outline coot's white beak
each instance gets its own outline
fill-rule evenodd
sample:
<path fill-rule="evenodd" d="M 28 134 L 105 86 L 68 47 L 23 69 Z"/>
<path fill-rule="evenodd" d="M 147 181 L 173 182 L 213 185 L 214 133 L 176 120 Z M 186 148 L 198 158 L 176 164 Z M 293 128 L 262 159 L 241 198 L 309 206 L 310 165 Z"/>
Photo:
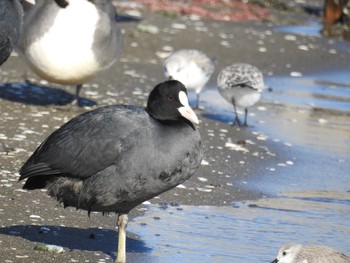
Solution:
<path fill-rule="evenodd" d="M 24 1 L 33 5 L 37 4 L 36 3 L 35 0 L 26 0 Z"/>
<path fill-rule="evenodd" d="M 179 96 L 179 100 L 180 102 L 183 106 L 179 108 L 178 109 L 178 110 L 182 116 L 192 122 L 192 123 L 199 124 L 199 121 L 196 115 L 189 105 L 188 100 L 188 98 L 185 92 L 181 91 L 180 90 Z"/>

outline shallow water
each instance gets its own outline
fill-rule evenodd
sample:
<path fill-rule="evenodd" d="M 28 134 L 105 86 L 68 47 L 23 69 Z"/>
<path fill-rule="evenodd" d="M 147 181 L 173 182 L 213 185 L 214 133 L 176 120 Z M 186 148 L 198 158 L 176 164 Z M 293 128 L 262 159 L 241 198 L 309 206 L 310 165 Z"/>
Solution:
<path fill-rule="evenodd" d="M 280 246 L 286 243 L 314 244 L 330 246 L 350 255 L 350 177 L 349 173 L 350 169 L 350 78 L 345 70 L 295 77 L 287 76 L 267 77 L 265 82 L 272 91 L 266 91 L 260 103 L 253 110 L 247 121 L 255 127 L 248 128 L 247 132 L 258 131 L 277 144 L 282 142 L 290 145 L 289 153 L 293 158 L 294 164 L 290 167 L 280 167 L 275 163 L 273 171 L 262 174 L 247 186 L 259 189 L 278 197 L 233 204 L 229 207 L 187 206 L 161 208 L 151 205 L 144 216 L 131 221 L 129 230 L 139 235 L 147 247 L 151 248 L 150 254 L 162 262 L 271 262 Z M 205 109 L 203 116 L 229 123 L 233 120 L 233 107 L 220 96 L 214 87 L 203 92 L 201 99 Z"/>
<path fill-rule="evenodd" d="M 293 242 L 299 243 L 329 245 L 349 254 L 350 242 L 349 238 L 350 220 L 350 193 L 343 194 L 334 192 L 330 194 L 326 192 L 298 192 L 300 193 L 288 194 L 283 198 L 262 200 L 249 204 L 235 204 L 235 207 L 184 206 L 176 207 L 170 207 L 164 210 L 158 207 L 151 207 L 144 217 L 137 218 L 130 223 L 130 231 L 139 234 L 146 246 L 152 249 L 150 253 L 162 262 L 271 262 L 281 244 Z"/>
<path fill-rule="evenodd" d="M 330 72 L 321 72 L 307 75 L 289 76 L 266 76 L 266 84 L 270 91 L 266 90 L 261 101 L 249 111 L 248 123 L 254 127 L 247 128 L 247 133 L 256 131 L 277 144 L 282 143 L 290 145 L 288 153 L 292 157 L 294 164 L 290 167 L 281 167 L 277 164 L 272 164 L 273 169 L 262 174 L 247 186 L 269 193 L 277 198 L 266 198 L 258 201 L 235 204 L 229 207 L 185 206 L 163 209 L 151 206 L 144 216 L 131 221 L 129 230 L 140 235 L 146 246 L 152 249 L 150 253 L 162 262 L 271 262 L 281 245 L 292 242 L 306 244 L 313 244 L 331 246 L 345 253 L 350 254 L 350 166 L 350 85 L 349 68 Z M 201 96 L 201 104 L 204 108 L 203 117 L 211 118 L 222 122 L 231 123 L 233 119 L 233 107 L 222 98 L 214 87 L 204 91 Z"/>
<path fill-rule="evenodd" d="M 315 73 L 311 75 L 295 77 L 289 76 L 273 76 L 265 77 L 265 83 L 267 87 L 260 102 L 253 108 L 249 109 L 248 123 L 256 130 L 261 131 L 273 138 L 278 138 L 302 146 L 312 146 L 311 150 L 325 148 L 332 153 L 341 155 L 350 153 L 350 84 L 349 69 L 345 69 L 331 72 L 323 72 Z M 204 116 L 228 123 L 232 122 L 233 118 L 233 107 L 221 97 L 215 88 L 210 88 L 203 92 L 202 98 L 204 107 L 206 108 Z M 239 111 L 241 119 L 243 117 L 243 112 Z"/>
<path fill-rule="evenodd" d="M 278 135 L 294 143 L 306 146 L 311 146 L 317 149 L 326 149 L 329 153 L 346 154 L 350 154 L 350 79 L 348 74 L 348 70 L 344 71 L 322 72 L 310 76 L 298 77 L 275 77 L 267 79 L 267 83 L 273 90 L 273 92 L 266 92 L 263 99 L 262 103 L 268 106 L 272 104 L 280 105 L 279 111 L 274 113 L 270 112 L 264 117 L 265 123 L 262 128 L 265 131 L 269 129 L 273 130 L 278 129 Z"/>
<path fill-rule="evenodd" d="M 308 36 L 321 36 L 320 32 L 322 29 L 323 25 L 319 22 L 317 22 L 313 21 L 305 25 L 293 25 L 283 26 L 279 26 L 275 28 L 278 31 L 288 33 L 301 35 Z"/>

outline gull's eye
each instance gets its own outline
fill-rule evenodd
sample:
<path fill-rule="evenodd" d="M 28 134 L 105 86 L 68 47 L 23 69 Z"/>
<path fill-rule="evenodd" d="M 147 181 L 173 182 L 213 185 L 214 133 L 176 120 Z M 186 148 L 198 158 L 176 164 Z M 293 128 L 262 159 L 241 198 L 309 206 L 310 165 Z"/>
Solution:
<path fill-rule="evenodd" d="M 173 101 L 174 100 L 173 96 L 169 95 L 167 97 L 168 101 Z"/>
<path fill-rule="evenodd" d="M 282 254 L 284 256 L 288 255 L 286 254 L 288 253 L 284 251 Z"/>

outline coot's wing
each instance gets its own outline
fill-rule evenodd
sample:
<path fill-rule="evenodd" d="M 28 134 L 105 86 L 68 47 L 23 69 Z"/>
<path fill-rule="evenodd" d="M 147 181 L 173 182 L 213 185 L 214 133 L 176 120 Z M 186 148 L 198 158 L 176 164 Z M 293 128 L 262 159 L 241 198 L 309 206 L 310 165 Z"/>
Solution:
<path fill-rule="evenodd" d="M 122 145 L 123 137 L 127 136 L 132 131 L 146 125 L 148 117 L 143 108 L 135 106 L 107 106 L 80 115 L 72 119 L 50 135 L 36 150 L 20 170 L 20 180 L 30 177 L 35 176 L 63 175 L 82 179 L 87 178 L 104 169 L 115 161 L 122 150 Z"/>

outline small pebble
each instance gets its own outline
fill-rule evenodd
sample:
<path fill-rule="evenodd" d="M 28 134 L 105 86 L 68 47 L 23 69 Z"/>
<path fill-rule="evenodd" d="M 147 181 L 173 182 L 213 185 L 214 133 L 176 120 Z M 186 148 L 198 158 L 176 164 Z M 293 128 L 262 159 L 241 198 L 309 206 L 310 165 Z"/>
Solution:
<path fill-rule="evenodd" d="M 292 72 L 291 71 L 290 76 L 295 77 L 299 77 L 303 76 L 301 72 Z"/>

